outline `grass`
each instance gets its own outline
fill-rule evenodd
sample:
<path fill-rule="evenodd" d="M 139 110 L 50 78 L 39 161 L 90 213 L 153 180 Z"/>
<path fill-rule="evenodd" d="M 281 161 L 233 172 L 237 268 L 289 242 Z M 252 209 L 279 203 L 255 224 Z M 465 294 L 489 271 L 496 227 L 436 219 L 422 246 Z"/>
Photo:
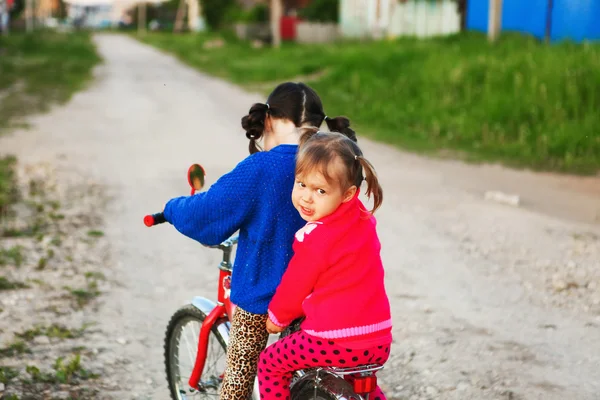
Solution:
<path fill-rule="evenodd" d="M 43 372 L 37 367 L 32 365 L 26 366 L 26 371 L 31 377 L 33 383 L 67 384 L 70 384 L 74 378 L 81 380 L 94 379 L 100 376 L 91 373 L 83 368 L 81 364 L 81 358 L 80 354 L 76 354 L 70 359 L 66 363 L 64 357 L 57 358 L 53 366 L 54 372 Z"/>
<path fill-rule="evenodd" d="M 6 384 L 9 383 L 12 379 L 16 378 L 19 374 L 18 370 L 16 368 L 6 367 L 0 367 L 0 383 Z"/>
<path fill-rule="evenodd" d="M 303 80 L 315 88 L 322 98 L 328 116 L 348 115 L 359 135 L 366 136 L 411 150 L 439 154 L 449 154 L 474 161 L 498 161 L 513 166 L 594 175 L 600 168 L 600 45 L 564 43 L 549 46 L 522 35 L 504 35 L 496 45 L 488 45 L 484 35 L 473 33 L 425 40 L 407 39 L 373 42 L 347 42 L 324 45 L 284 44 L 281 49 L 257 48 L 224 34 L 226 46 L 206 49 L 202 45 L 216 35 L 176 35 L 152 32 L 139 39 L 173 54 L 187 63 L 206 72 L 267 94 L 277 83 L 287 80 Z"/>
<path fill-rule="evenodd" d="M 23 253 L 23 246 L 15 245 L 8 249 L 0 248 L 0 266 L 9 265 L 13 265 L 17 267 L 20 267 L 24 261 L 25 257 Z"/>
<path fill-rule="evenodd" d="M 21 289 L 30 288 L 28 287 L 30 286 L 25 283 L 17 281 L 12 281 L 3 276 L 0 276 L 0 291 L 10 290 Z"/>
<path fill-rule="evenodd" d="M 59 324 L 53 324 L 49 326 L 43 326 L 39 325 L 35 327 L 19 333 L 15 333 L 15 336 L 28 341 L 34 340 L 33 339 L 38 336 L 47 336 L 48 338 L 69 339 L 77 338 L 81 337 L 84 333 L 86 326 L 78 329 L 71 329 Z"/>
<path fill-rule="evenodd" d="M 35 34 L 23 34 L 13 33 L 8 36 L 0 36 L 0 107 L 0 132 L 21 123 L 22 118 L 30 114 L 47 110 L 48 106 L 55 103 L 64 103 L 92 77 L 92 68 L 101 60 L 88 33 L 69 34 L 46 31 L 42 31 Z"/>
<path fill-rule="evenodd" d="M 16 163 L 16 157 L 9 155 L 8 156 L 0 157 L 0 220 L 8 213 L 10 205 L 16 202 L 19 198 L 19 193 L 17 185 L 17 180 L 15 171 Z M 1 103 L 0 108 L 1 110 Z"/>
<path fill-rule="evenodd" d="M 8 36 L 0 35 L 0 133 L 23 124 L 23 118 L 30 114 L 46 111 L 51 104 L 66 102 L 74 92 L 82 88 L 92 75 L 92 68 L 101 60 L 88 33 L 66 34 L 48 31 L 39 31 L 34 34 L 26 34 L 12 33 Z M 16 160 L 14 156 L 0 154 L 0 220 L 9 213 L 9 206 L 19 199 L 15 174 Z M 4 231 L 4 236 L 20 236 L 27 235 L 31 232 L 9 231 Z"/>
<path fill-rule="evenodd" d="M 0 358 L 5 357 L 13 357 L 17 355 L 21 355 L 25 353 L 31 353 L 31 350 L 26 346 L 25 342 L 21 341 L 22 340 L 17 340 L 10 344 L 6 347 L 0 349 Z"/>

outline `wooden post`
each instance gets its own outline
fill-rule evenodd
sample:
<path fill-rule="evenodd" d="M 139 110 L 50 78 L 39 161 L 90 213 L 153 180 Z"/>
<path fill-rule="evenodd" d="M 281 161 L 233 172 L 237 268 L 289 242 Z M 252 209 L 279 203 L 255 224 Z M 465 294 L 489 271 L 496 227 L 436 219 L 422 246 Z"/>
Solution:
<path fill-rule="evenodd" d="M 488 41 L 492 42 L 496 41 L 499 35 L 501 30 L 502 12 L 502 0 L 490 0 L 489 12 L 488 33 Z"/>
<path fill-rule="evenodd" d="M 282 14 L 282 5 L 281 0 L 271 0 L 270 15 L 270 19 L 272 38 L 272 44 L 274 48 L 279 48 L 281 44 L 281 35 L 280 26 Z"/>
<path fill-rule="evenodd" d="M 549 42 L 551 38 L 552 24 L 553 4 L 553 0 L 548 0 L 548 6 L 546 18 L 546 20 L 545 41 L 548 43 Z"/>
<path fill-rule="evenodd" d="M 143 2 L 138 4 L 138 33 L 143 34 L 147 33 L 146 32 L 146 10 L 147 6 L 146 2 Z"/>
<path fill-rule="evenodd" d="M 177 11 L 176 16 L 175 22 L 173 30 L 174 33 L 179 32 L 181 32 L 183 24 L 185 10 L 186 8 L 186 0 L 180 0 Z"/>
<path fill-rule="evenodd" d="M 4 36 L 8 35 L 9 14 L 8 3 L 6 0 L 0 0 L 0 28 L 2 29 L 2 33 Z"/>
<path fill-rule="evenodd" d="M 26 31 L 29 33 L 33 31 L 33 0 L 26 0 L 25 9 L 26 27 Z"/>

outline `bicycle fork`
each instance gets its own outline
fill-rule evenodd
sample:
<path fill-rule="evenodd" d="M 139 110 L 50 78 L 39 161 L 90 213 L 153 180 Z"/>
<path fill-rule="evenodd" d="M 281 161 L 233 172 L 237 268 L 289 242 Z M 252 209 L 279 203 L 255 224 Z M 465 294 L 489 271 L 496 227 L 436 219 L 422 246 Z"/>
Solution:
<path fill-rule="evenodd" d="M 188 381 L 189 386 L 197 390 L 205 364 L 208 347 L 208 342 L 211 331 L 219 319 L 227 318 L 230 321 L 234 311 L 235 307 L 231 302 L 229 298 L 231 286 L 231 268 L 227 258 L 220 266 L 220 271 L 218 293 L 218 303 L 215 304 L 208 300 L 203 298 L 195 298 L 192 304 L 207 315 L 201 326 L 198 342 L 196 360 L 190 377 Z M 222 336 L 229 342 L 229 334 L 228 330 L 225 336 L 221 331 Z"/>

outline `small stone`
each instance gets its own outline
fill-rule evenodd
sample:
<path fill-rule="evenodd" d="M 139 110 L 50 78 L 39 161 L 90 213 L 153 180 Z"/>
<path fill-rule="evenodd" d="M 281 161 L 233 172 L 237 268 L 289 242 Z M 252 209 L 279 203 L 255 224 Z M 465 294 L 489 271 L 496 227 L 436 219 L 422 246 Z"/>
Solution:
<path fill-rule="evenodd" d="M 552 277 L 552 285 L 555 291 L 560 292 L 566 289 L 567 287 L 567 282 L 562 278 L 560 274 L 554 274 Z"/>
<path fill-rule="evenodd" d="M 115 340 L 117 341 L 116 342 L 122 345 L 125 345 L 127 342 L 125 338 L 119 338 Z"/>
<path fill-rule="evenodd" d="M 429 387 L 426 387 L 425 391 L 427 395 L 434 396 L 438 394 L 438 390 L 435 388 L 431 386 L 427 386 Z"/>
<path fill-rule="evenodd" d="M 146 384 L 151 385 L 153 383 L 152 379 L 147 379 L 146 382 Z"/>
<path fill-rule="evenodd" d="M 484 195 L 485 200 L 493 201 L 513 206 L 519 206 L 520 202 L 520 197 L 517 195 L 512 195 L 508 194 L 498 191 L 487 191 Z"/>
<path fill-rule="evenodd" d="M 35 344 L 44 345 L 50 344 L 50 340 L 47 336 L 43 335 L 41 336 L 36 336 L 33 341 L 34 341 Z"/>
<path fill-rule="evenodd" d="M 456 386 L 456 390 L 459 391 L 465 391 L 469 389 L 470 387 L 470 385 L 468 383 L 464 382 L 459 382 Z"/>

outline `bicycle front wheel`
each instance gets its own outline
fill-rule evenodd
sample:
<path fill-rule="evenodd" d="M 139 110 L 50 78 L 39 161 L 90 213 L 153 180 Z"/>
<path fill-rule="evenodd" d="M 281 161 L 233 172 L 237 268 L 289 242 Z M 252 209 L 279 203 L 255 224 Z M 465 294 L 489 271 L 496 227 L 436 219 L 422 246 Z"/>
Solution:
<path fill-rule="evenodd" d="M 226 355 L 227 345 L 225 340 L 216 328 L 226 321 L 217 321 L 210 332 L 206 360 L 198 388 L 190 388 L 188 383 L 196 358 L 199 334 L 202 323 L 206 317 L 204 313 L 192 305 L 186 305 L 177 311 L 172 317 L 167 327 L 164 347 L 165 355 L 166 373 L 172 400 L 207 399 L 218 399 L 226 363 Z"/>

